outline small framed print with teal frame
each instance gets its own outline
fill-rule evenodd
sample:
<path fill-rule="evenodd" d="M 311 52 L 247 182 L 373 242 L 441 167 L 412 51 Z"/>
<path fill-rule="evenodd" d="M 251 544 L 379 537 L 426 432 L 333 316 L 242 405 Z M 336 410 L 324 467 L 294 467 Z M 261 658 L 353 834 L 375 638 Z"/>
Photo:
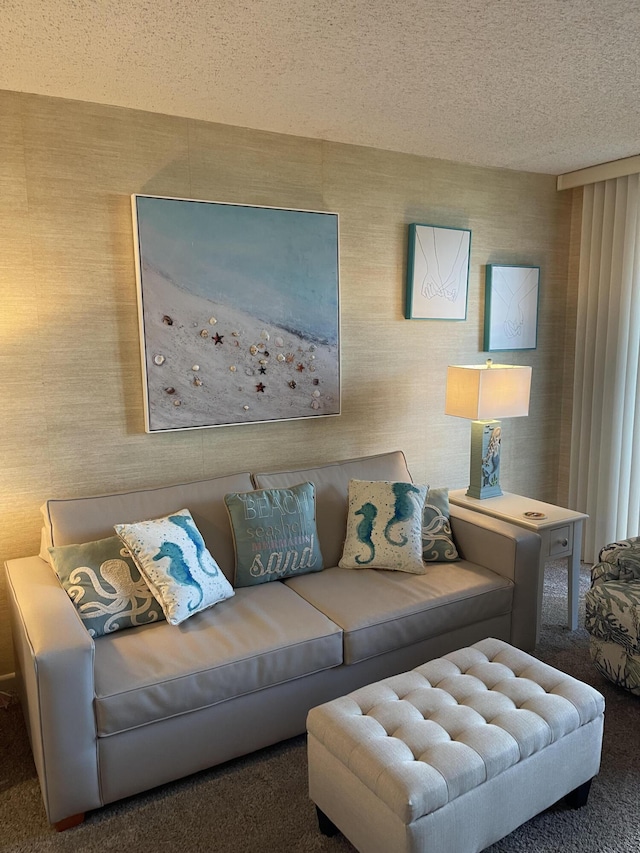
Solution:
<path fill-rule="evenodd" d="M 539 266 L 490 264 L 486 268 L 484 339 L 484 351 L 508 351 L 537 349 L 537 336 L 540 270 Z"/>
<path fill-rule="evenodd" d="M 405 319 L 429 319 L 466 320 L 471 241 L 471 231 L 467 229 L 446 227 L 415 223 L 409 225 L 406 301 Z"/>

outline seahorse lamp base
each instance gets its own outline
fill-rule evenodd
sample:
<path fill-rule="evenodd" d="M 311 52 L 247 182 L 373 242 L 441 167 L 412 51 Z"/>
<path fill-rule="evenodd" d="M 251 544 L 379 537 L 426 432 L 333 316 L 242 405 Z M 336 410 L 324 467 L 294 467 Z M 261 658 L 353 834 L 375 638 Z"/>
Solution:
<path fill-rule="evenodd" d="M 471 426 L 470 484 L 466 494 L 477 499 L 483 499 L 503 495 L 500 484 L 501 422 L 496 420 L 472 420 Z"/>

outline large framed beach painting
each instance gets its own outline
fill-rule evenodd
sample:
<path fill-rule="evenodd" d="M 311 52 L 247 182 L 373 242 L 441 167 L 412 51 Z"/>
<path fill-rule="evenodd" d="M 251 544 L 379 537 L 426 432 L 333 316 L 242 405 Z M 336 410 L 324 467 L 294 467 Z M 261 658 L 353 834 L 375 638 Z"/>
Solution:
<path fill-rule="evenodd" d="M 142 195 L 133 195 L 132 200 L 147 433 L 335 415 L 340 414 L 339 266 L 338 214 Z"/>

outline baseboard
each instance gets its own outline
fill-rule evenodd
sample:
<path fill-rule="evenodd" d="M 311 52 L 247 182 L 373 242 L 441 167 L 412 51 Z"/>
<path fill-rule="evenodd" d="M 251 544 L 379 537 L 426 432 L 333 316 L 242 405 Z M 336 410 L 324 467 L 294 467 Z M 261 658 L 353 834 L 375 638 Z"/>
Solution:
<path fill-rule="evenodd" d="M 8 673 L 0 676 L 0 692 L 11 693 L 17 693 L 17 683 L 16 676 L 15 672 L 13 673 Z"/>

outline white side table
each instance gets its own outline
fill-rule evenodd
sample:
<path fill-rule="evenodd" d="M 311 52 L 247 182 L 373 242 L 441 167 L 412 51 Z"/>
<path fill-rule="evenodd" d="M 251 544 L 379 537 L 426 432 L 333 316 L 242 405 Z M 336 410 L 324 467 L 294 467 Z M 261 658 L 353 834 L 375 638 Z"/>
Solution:
<path fill-rule="evenodd" d="M 495 518 L 507 521 L 538 533 L 542 538 L 538 584 L 538 636 L 540 631 L 544 580 L 544 566 L 547 559 L 568 558 L 568 622 L 570 630 L 576 630 L 578 622 L 579 579 L 583 521 L 587 519 L 588 515 L 507 492 L 500 496 L 484 499 L 479 499 L 467 496 L 464 489 L 449 491 L 450 503 L 472 509 Z"/>

